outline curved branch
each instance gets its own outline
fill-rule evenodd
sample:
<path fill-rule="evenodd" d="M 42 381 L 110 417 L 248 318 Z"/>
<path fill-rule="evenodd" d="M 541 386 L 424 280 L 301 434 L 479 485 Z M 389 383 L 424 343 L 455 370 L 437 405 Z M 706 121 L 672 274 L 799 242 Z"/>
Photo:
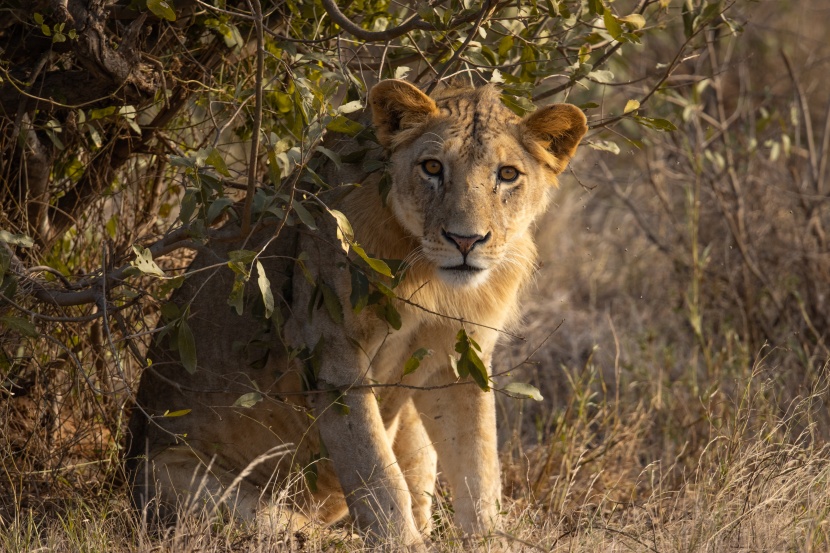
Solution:
<path fill-rule="evenodd" d="M 486 6 L 480 11 L 452 20 L 445 29 L 439 29 L 433 24 L 425 21 L 417 14 L 410 17 L 399 26 L 381 31 L 368 31 L 352 21 L 339 9 L 334 0 L 321 0 L 323 7 L 331 19 L 345 31 L 358 39 L 368 42 L 381 42 L 395 39 L 415 29 L 436 31 L 441 30 L 447 31 L 464 24 L 478 19 L 485 10 Z"/>
<path fill-rule="evenodd" d="M 423 29 L 433 29 L 432 25 L 423 21 L 419 15 L 415 14 L 402 23 L 400 26 L 382 31 L 369 31 L 362 28 L 358 25 L 350 20 L 347 16 L 340 11 L 334 0 L 321 0 L 323 7 L 331 19 L 345 31 L 359 39 L 366 41 L 386 41 L 399 37 L 416 28 Z"/>
<path fill-rule="evenodd" d="M 29 289 L 28 293 L 39 301 L 49 305 L 64 307 L 84 305 L 96 302 L 101 294 L 100 287 L 104 278 L 109 282 L 116 282 L 121 280 L 131 265 L 126 265 L 108 273 L 74 285 L 78 290 L 62 290 L 46 287 L 40 279 L 36 279 L 31 276 L 14 254 L 13 250 L 7 244 L 1 244 L 12 261 L 12 272 L 17 273 L 21 279 L 21 290 Z M 148 248 L 155 258 L 192 244 L 190 234 L 190 228 L 180 228 L 167 236 L 157 241 Z M 37 315 L 42 319 L 47 316 Z M 11 300 L 3 297 L 5 301 Z"/>

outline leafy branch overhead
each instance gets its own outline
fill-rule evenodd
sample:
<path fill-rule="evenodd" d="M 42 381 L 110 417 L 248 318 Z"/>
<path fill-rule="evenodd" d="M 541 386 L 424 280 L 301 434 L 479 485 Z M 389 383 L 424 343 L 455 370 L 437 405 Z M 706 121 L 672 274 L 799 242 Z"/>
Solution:
<path fill-rule="evenodd" d="M 333 217 L 351 275 L 351 293 L 345 306 L 328 282 L 317 282 L 316 305 L 337 321 L 369 307 L 394 330 L 403 324 L 397 306 L 412 299 L 396 297 L 395 287 L 407 270 L 398 260 L 380 259 L 364 249 L 345 215 L 321 203 L 319 193 L 328 189 L 326 166 L 361 175 L 359 184 L 374 183 L 385 202 L 391 182 L 368 120 L 360 115 L 370 85 L 382 78 L 405 78 L 426 90 L 448 81 L 499 84 L 505 104 L 522 115 L 548 99 L 579 104 L 589 116 L 591 147 L 611 153 L 638 146 L 654 131 L 671 132 L 677 127 L 665 98 L 686 81 L 676 78 L 706 45 L 706 31 L 736 32 L 740 26 L 731 15 L 732 2 L 644 0 L 633 1 L 579 0 L 405 3 L 371 0 L 357 2 L 232 0 L 214 2 L 70 0 L 13 4 L 0 24 L 0 147 L 5 164 L 0 205 L 0 289 L 6 326 L 24 337 L 50 332 L 55 323 L 103 324 L 107 332 L 127 333 L 140 319 L 140 306 L 160 302 L 177 285 L 192 251 L 267 227 L 276 239 L 286 226 L 317 232 L 323 217 Z M 281 290 L 273 290 L 260 249 L 244 247 L 215 262 L 233 273 L 228 308 L 239 314 L 254 304 L 267 319 L 279 318 Z M 485 388 L 490 385 L 474 342 L 466 333 L 458 337 L 457 369 Z M 685 36 L 680 48 L 660 54 L 657 64 L 645 68 L 639 62 L 643 42 L 676 32 Z M 186 317 L 180 314 L 169 330 L 188 370 L 197 366 Z M 349 135 L 358 147 L 345 153 L 332 146 L 333 135 Z M 137 358 L 141 349 L 131 342 L 124 345 Z M 406 370 L 416 370 L 416 355 Z"/>

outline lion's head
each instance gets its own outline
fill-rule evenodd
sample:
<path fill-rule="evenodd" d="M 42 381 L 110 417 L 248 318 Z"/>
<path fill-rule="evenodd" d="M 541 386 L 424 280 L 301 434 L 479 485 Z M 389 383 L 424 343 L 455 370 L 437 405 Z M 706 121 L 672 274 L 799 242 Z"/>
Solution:
<path fill-rule="evenodd" d="M 551 105 L 520 118 L 501 103 L 498 89 L 492 86 L 475 89 L 450 89 L 431 98 L 405 81 L 382 81 L 372 89 L 369 99 L 379 140 L 390 154 L 393 187 L 389 193 L 388 201 L 401 225 L 419 241 L 424 260 L 433 264 L 439 277 L 451 285 L 475 286 L 485 281 L 492 270 L 502 264 L 516 262 L 522 251 L 514 245 L 524 236 L 533 220 L 546 208 L 550 191 L 557 183 L 556 177 L 566 166 L 587 129 L 585 116 L 577 107 L 567 104 Z"/>

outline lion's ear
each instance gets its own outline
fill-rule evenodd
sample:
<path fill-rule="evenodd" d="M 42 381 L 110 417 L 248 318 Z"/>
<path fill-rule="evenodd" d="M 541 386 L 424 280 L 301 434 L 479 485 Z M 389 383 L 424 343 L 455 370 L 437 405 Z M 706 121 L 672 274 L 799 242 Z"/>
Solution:
<path fill-rule="evenodd" d="M 391 149 L 403 141 L 395 138 L 402 131 L 418 127 L 425 122 L 428 117 L 438 112 L 438 108 L 433 100 L 414 86 L 407 82 L 399 80 L 383 80 L 372 88 L 369 95 L 369 104 L 372 110 L 373 121 L 380 144 L 386 148 Z"/>
<path fill-rule="evenodd" d="M 587 131 L 587 119 L 583 112 L 576 106 L 569 104 L 555 104 L 540 109 L 526 116 L 521 123 L 524 131 L 522 135 L 533 154 L 543 162 L 548 164 L 554 172 L 561 173 L 575 153 L 580 141 Z"/>

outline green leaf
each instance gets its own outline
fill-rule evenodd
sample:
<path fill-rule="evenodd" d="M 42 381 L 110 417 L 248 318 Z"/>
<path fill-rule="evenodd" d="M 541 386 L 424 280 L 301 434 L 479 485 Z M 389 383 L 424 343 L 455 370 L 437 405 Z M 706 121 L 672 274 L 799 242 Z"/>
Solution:
<path fill-rule="evenodd" d="M 162 417 L 169 418 L 173 418 L 183 416 L 189 414 L 193 409 L 180 409 L 182 410 L 170 411 L 165 411 Z"/>
<path fill-rule="evenodd" d="M 206 222 L 209 224 L 213 223 L 226 208 L 233 204 L 233 201 L 229 198 L 218 198 L 210 204 L 207 211 L 206 218 Z"/>
<path fill-rule="evenodd" d="M 387 301 L 385 308 L 385 318 L 388 324 L 395 330 L 400 330 L 402 323 L 400 314 L 391 302 Z"/>
<path fill-rule="evenodd" d="M 97 109 L 91 109 L 88 113 L 90 121 L 111 117 L 117 112 L 117 108 L 114 106 L 109 106 L 109 107 Z M 174 158 L 179 156 L 170 156 L 171 165 Z M 182 157 L 177 159 L 183 159 Z"/>
<path fill-rule="evenodd" d="M 350 223 L 344 214 L 337 210 L 328 209 L 328 213 L 336 219 L 337 225 L 337 237 L 341 244 L 341 247 L 347 254 L 349 250 L 349 243 L 354 240 L 354 232 Z"/>
<path fill-rule="evenodd" d="M 214 168 L 217 172 L 226 177 L 231 177 L 231 175 L 220 152 L 214 147 L 210 152 L 205 160 L 205 164 Z"/>
<path fill-rule="evenodd" d="M 501 97 L 502 102 L 517 115 L 522 116 L 535 110 L 536 108 L 534 104 L 527 98 L 519 96 L 514 96 L 506 94 L 502 94 Z"/>
<path fill-rule="evenodd" d="M 630 14 L 630 15 L 618 18 L 618 21 L 630 25 L 635 29 L 639 30 L 645 27 L 646 21 L 642 15 L 638 14 Z"/>
<path fill-rule="evenodd" d="M 327 157 L 334 163 L 337 170 L 340 170 L 342 167 L 342 162 L 339 154 L 325 147 L 321 146 L 317 146 L 316 151 L 323 153 Z"/>
<path fill-rule="evenodd" d="M 195 373 L 196 369 L 196 351 L 195 340 L 192 331 L 184 318 L 178 326 L 178 335 L 177 342 L 180 358 L 185 369 L 191 374 Z"/>
<path fill-rule="evenodd" d="M 382 283 L 380 282 L 373 282 L 378 292 L 390 300 L 395 300 L 396 298 L 394 291 Z"/>
<path fill-rule="evenodd" d="M 161 314 L 163 318 L 167 321 L 172 321 L 177 319 L 181 317 L 181 312 L 177 304 L 170 302 L 166 302 L 161 305 Z"/>
<path fill-rule="evenodd" d="M 489 376 L 486 367 L 476 352 L 480 347 L 467 334 L 463 328 L 458 332 L 455 349 L 460 355 L 456 362 L 456 371 L 461 378 L 466 378 L 469 374 L 484 392 L 489 390 Z"/>
<path fill-rule="evenodd" d="M 357 242 L 353 242 L 352 245 L 353 250 L 376 272 L 382 275 L 392 278 L 393 276 L 391 270 L 385 262 L 379 259 L 369 257 L 363 249 Z"/>
<path fill-rule="evenodd" d="M 538 389 L 530 384 L 517 382 L 512 382 L 505 387 L 503 391 L 515 397 L 522 399 L 528 398 L 537 401 L 542 401 L 543 397 Z"/>
<path fill-rule="evenodd" d="M 260 261 L 256 260 L 256 265 L 258 277 L 257 280 L 262 296 L 265 309 L 265 318 L 270 319 L 274 310 L 274 299 L 270 282 Z"/>
<path fill-rule="evenodd" d="M 512 35 L 507 35 L 500 40 L 498 44 L 498 53 L 501 58 L 504 58 L 510 51 L 514 44 L 514 39 Z"/>
<path fill-rule="evenodd" d="M 38 25 L 42 25 L 44 23 L 44 19 L 41 13 L 36 12 L 32 15 L 34 20 Z"/>
<path fill-rule="evenodd" d="M 136 255 L 136 259 L 130 263 L 131 265 L 141 271 L 142 273 L 157 276 L 163 277 L 166 275 L 155 262 L 149 249 L 147 249 L 135 243 L 132 248 Z"/>
<path fill-rule="evenodd" d="M 196 209 L 196 197 L 193 190 L 187 190 L 182 200 L 179 214 L 179 218 L 184 225 L 188 224 Z"/>
<path fill-rule="evenodd" d="M 10 245 L 15 245 L 23 247 L 32 247 L 34 243 L 33 239 L 27 235 L 23 234 L 13 234 L 4 230 L 0 230 L 0 242 L 4 242 Z"/>
<path fill-rule="evenodd" d="M 605 9 L 603 15 L 603 20 L 605 24 L 606 29 L 609 33 L 614 39 L 619 41 L 621 40 L 623 31 L 618 19 L 614 15 L 609 9 Z"/>
<path fill-rule="evenodd" d="M 320 458 L 320 454 L 315 454 L 314 459 L 307 465 L 302 468 L 303 475 L 304 475 L 306 484 L 312 493 L 317 493 L 318 489 L 317 485 L 318 477 L 318 470 L 316 461 Z"/>
<path fill-rule="evenodd" d="M 342 324 L 344 320 L 343 317 L 343 310 L 339 298 L 333 289 L 323 282 L 320 282 L 319 286 L 322 293 L 325 307 L 333 321 L 338 324 Z"/>
<path fill-rule="evenodd" d="M 410 374 L 419 368 L 421 361 L 426 357 L 432 354 L 432 351 L 425 348 L 418 348 L 412 355 L 405 363 L 404 368 L 404 375 Z"/>
<path fill-rule="evenodd" d="M 17 292 L 18 286 L 18 279 L 15 275 L 6 273 L 5 270 L 0 271 L 0 293 L 7 298 L 13 298 Z M 0 269 L 4 264 L 2 255 L 0 255 Z"/>
<path fill-rule="evenodd" d="M 358 163 L 362 161 L 366 158 L 366 154 L 370 151 L 368 148 L 362 148 L 352 152 L 344 154 L 340 156 L 341 162 L 349 164 L 353 164 Z"/>
<path fill-rule="evenodd" d="M 244 290 L 247 277 L 245 274 L 238 273 L 235 277 L 231 292 L 228 298 L 228 305 L 233 306 L 238 315 L 242 315 L 244 308 Z"/>
<path fill-rule="evenodd" d="M 355 121 L 353 121 L 341 115 L 337 115 L 326 127 L 327 129 L 336 132 L 348 135 L 349 136 L 355 136 L 366 128 L 361 124 Z"/>
<path fill-rule="evenodd" d="M 234 263 L 244 264 L 245 265 L 249 264 L 253 262 L 257 255 L 257 251 L 245 250 L 234 250 L 228 252 L 229 260 Z"/>
<path fill-rule="evenodd" d="M 295 261 L 299 265 L 304 277 L 308 282 L 310 284 L 315 285 L 315 281 L 313 276 L 308 268 L 305 263 L 309 259 L 307 253 L 303 250 L 298 256 Z"/>
<path fill-rule="evenodd" d="M 589 11 L 593 15 L 603 15 L 606 10 L 605 10 L 601 0 L 588 0 Z"/>
<path fill-rule="evenodd" d="M 23 318 L 8 316 L 0 317 L 0 326 L 3 326 L 24 336 L 33 338 L 39 336 L 35 325 L 28 320 Z"/>
<path fill-rule="evenodd" d="M 633 117 L 637 122 L 646 127 L 655 130 L 663 132 L 669 132 L 677 130 L 677 127 L 671 122 L 665 119 L 644 117 L 635 115 Z"/>
<path fill-rule="evenodd" d="M 369 280 L 359 268 L 350 265 L 351 279 L 351 286 L 350 303 L 355 314 L 359 314 L 368 303 L 369 293 Z"/>
<path fill-rule="evenodd" d="M 294 200 L 292 204 L 294 210 L 301 221 L 312 230 L 316 230 L 316 222 L 313 217 L 307 209 L 303 206 L 301 202 Z"/>
<path fill-rule="evenodd" d="M 233 406 L 235 407 L 250 408 L 254 406 L 259 402 L 262 401 L 263 397 L 261 393 L 257 391 L 253 391 L 242 395 L 234 402 Z"/>
<path fill-rule="evenodd" d="M 276 152 L 272 149 L 268 149 L 267 153 L 268 163 L 268 171 L 272 186 L 276 189 L 280 188 L 281 178 L 281 170 L 278 163 Z"/>
<path fill-rule="evenodd" d="M 158 17 L 170 21 L 176 21 L 176 16 L 175 12 L 166 0 L 147 0 L 147 6 L 148 10 Z"/>

